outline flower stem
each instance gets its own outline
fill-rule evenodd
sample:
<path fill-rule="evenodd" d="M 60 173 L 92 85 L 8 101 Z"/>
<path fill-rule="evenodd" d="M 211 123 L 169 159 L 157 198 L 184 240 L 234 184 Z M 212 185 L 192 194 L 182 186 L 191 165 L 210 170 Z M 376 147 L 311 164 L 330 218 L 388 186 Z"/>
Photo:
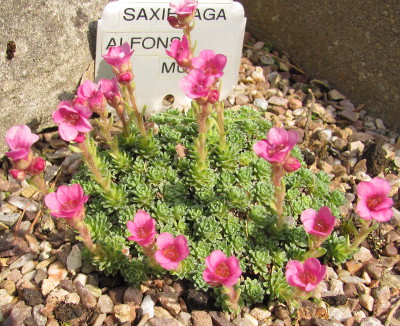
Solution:
<path fill-rule="evenodd" d="M 226 135 L 224 127 L 224 106 L 223 102 L 218 102 L 216 103 L 215 104 L 215 109 L 217 113 L 218 129 L 218 133 L 219 131 L 220 138 L 219 143 L 222 150 L 226 149 Z"/>
<path fill-rule="evenodd" d="M 101 121 L 97 120 L 97 124 L 99 125 L 101 132 L 110 148 L 113 155 L 112 156 L 117 160 L 119 160 L 121 156 L 121 153 L 119 149 L 118 141 L 117 137 L 114 137 L 111 135 L 110 128 L 112 124 L 112 120 L 108 119 L 107 115 L 101 115 Z"/>
<path fill-rule="evenodd" d="M 95 151 L 95 149 L 91 151 L 90 152 L 87 145 L 88 139 L 87 137 L 84 142 L 83 142 L 78 145 L 82 153 L 83 158 L 86 164 L 92 173 L 95 179 L 106 193 L 110 190 L 110 180 L 105 179 L 102 174 L 95 161 L 95 158 L 97 158 L 97 154 Z"/>
<path fill-rule="evenodd" d="M 284 204 L 285 190 L 285 186 L 282 180 L 283 174 L 284 176 L 285 171 L 281 165 L 273 165 L 272 168 L 272 174 L 271 176 L 274 187 L 274 193 L 277 215 L 277 228 L 279 232 L 282 228 L 284 223 Z"/>
<path fill-rule="evenodd" d="M 227 297 L 225 301 L 226 306 L 230 309 L 229 310 L 237 314 L 238 313 L 240 312 L 239 305 L 238 305 L 240 294 L 240 290 L 237 290 L 237 291 L 232 287 L 223 286 L 222 289 L 222 293 L 226 295 Z"/>
<path fill-rule="evenodd" d="M 139 129 L 140 132 L 143 137 L 147 137 L 147 133 L 145 127 L 144 128 L 143 118 L 141 114 L 139 113 L 137 105 L 136 100 L 134 89 L 134 88 L 130 83 L 126 86 L 131 104 L 131 108 L 132 108 L 135 119 L 136 124 Z"/>
<path fill-rule="evenodd" d="M 206 104 L 202 105 L 199 113 L 196 117 L 197 122 L 198 126 L 198 134 L 197 145 L 196 147 L 198 152 L 199 158 L 199 166 L 200 170 L 202 170 L 206 167 L 205 162 L 207 158 L 207 150 L 206 146 L 207 134 L 208 126 L 207 128 L 207 123 L 206 121 L 208 116 L 211 112 L 210 107 Z"/>
<path fill-rule="evenodd" d="M 367 237 L 370 233 L 378 227 L 377 223 L 370 226 L 372 221 L 373 220 L 366 221 L 361 219 L 362 226 L 361 227 L 360 231 L 357 233 L 353 242 L 350 246 L 349 249 L 353 251 L 355 251 L 358 247 Z"/>

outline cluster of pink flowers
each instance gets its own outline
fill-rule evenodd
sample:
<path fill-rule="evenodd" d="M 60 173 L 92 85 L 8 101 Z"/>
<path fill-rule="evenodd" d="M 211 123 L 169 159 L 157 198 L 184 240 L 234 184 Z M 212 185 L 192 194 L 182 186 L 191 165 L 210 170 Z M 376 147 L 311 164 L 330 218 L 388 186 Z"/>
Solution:
<path fill-rule="evenodd" d="M 10 150 L 4 154 L 8 156 L 12 164 L 12 169 L 8 172 L 16 179 L 21 181 L 24 180 L 27 175 L 33 176 L 41 173 L 45 169 L 46 163 L 44 159 L 40 157 L 34 157 L 34 155 L 31 148 L 34 143 L 39 140 L 39 136 L 31 132 L 31 129 L 25 125 L 15 125 L 8 130 L 5 136 L 5 140 Z"/>
<path fill-rule="evenodd" d="M 134 76 L 132 70 L 132 65 L 130 59 L 135 50 L 132 50 L 126 41 L 122 46 L 114 46 L 109 48 L 107 54 L 103 55 L 105 61 L 112 66 L 113 71 L 117 77 L 117 79 L 120 84 L 127 85 L 133 80 Z"/>
<path fill-rule="evenodd" d="M 277 127 L 273 127 L 268 131 L 267 138 L 259 141 L 253 145 L 253 149 L 256 155 L 266 160 L 275 166 L 279 166 L 283 167 L 286 172 L 292 172 L 300 168 L 301 166 L 300 162 L 294 157 L 290 155 L 291 151 L 296 144 L 298 139 L 298 134 L 295 130 L 290 130 L 286 131 L 285 129 Z"/>
<path fill-rule="evenodd" d="M 219 100 L 219 93 L 217 87 L 218 80 L 223 76 L 223 71 L 227 62 L 227 57 L 222 54 L 217 54 L 211 50 L 204 50 L 199 53 L 199 57 L 193 57 L 192 49 L 186 31 L 181 40 L 175 40 L 171 43 L 170 50 L 166 50 L 167 55 L 174 59 L 180 67 L 184 68 L 189 73 L 180 82 L 179 86 L 189 98 L 194 99 L 199 105 L 208 103 L 213 104 Z M 170 4 L 171 9 L 175 12 L 177 16 L 171 16 L 168 18 L 170 25 L 176 28 L 190 29 L 190 23 L 193 19 L 197 8 L 197 1 L 191 0 L 180 0 Z"/>
<path fill-rule="evenodd" d="M 189 254 L 189 249 L 187 239 L 183 235 L 179 235 L 176 237 L 167 232 L 159 234 L 155 242 L 156 234 L 155 221 L 147 212 L 139 211 L 135 215 L 133 221 L 127 221 L 127 228 L 132 235 L 128 237 L 128 240 L 135 241 L 140 246 L 149 249 L 155 246 L 159 249 L 155 251 L 154 256 L 156 262 L 166 270 L 176 270 L 179 266 L 181 261 L 185 259 Z M 151 250 L 147 251 L 152 254 Z M 154 257 L 148 257 L 151 259 Z"/>

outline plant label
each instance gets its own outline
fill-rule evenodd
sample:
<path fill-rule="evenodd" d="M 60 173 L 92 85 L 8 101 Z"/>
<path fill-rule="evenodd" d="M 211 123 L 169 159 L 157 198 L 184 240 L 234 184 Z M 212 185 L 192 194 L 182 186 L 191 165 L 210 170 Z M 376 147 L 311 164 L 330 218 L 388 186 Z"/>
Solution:
<path fill-rule="evenodd" d="M 128 0 L 110 1 L 106 6 L 98 23 L 95 73 L 96 81 L 103 78 L 113 78 L 111 67 L 103 60 L 102 55 L 107 53 L 110 47 L 128 42 L 134 52 L 131 60 L 135 77 L 137 102 L 140 108 L 147 106 L 146 115 L 165 111 L 168 107 L 166 97 L 175 105 L 187 106 L 191 102 L 179 88 L 179 80 L 186 75 L 175 61 L 166 54 L 165 50 L 170 48 L 171 42 L 175 39 L 181 39 L 184 32 L 180 29 L 174 29 L 168 23 L 167 18 L 174 14 L 169 7 L 169 0 L 139 1 Z M 228 59 L 222 79 L 221 99 L 225 98 L 231 94 L 237 82 L 246 21 L 242 4 L 229 0 L 219 0 L 215 1 L 199 0 L 199 5 L 195 17 L 195 27 L 191 34 L 193 42 L 197 41 L 195 56 L 202 50 L 213 50 L 217 53 L 226 55 Z"/>

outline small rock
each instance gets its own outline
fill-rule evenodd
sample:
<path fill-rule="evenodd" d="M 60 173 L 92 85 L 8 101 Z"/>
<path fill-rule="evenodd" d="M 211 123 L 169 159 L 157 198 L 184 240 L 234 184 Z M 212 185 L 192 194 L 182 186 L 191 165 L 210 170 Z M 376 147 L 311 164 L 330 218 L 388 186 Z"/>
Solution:
<path fill-rule="evenodd" d="M 334 296 L 327 296 L 323 297 L 323 300 L 331 306 L 336 306 L 345 305 L 347 301 L 347 297 L 344 295 L 338 295 Z M 331 315 L 330 312 L 329 315 Z M 282 319 L 281 317 L 280 319 Z"/>
<path fill-rule="evenodd" d="M 18 196 L 13 196 L 15 197 L 10 197 L 8 201 L 10 204 L 21 209 L 21 210 L 25 210 L 26 209 L 27 211 L 35 213 L 38 212 L 39 208 L 39 204 L 34 201 L 33 200 Z"/>
<path fill-rule="evenodd" d="M 283 320 L 289 317 L 289 310 L 284 306 L 280 305 L 275 308 L 274 313 L 277 318 Z"/>
<path fill-rule="evenodd" d="M 378 319 L 374 317 L 369 317 L 365 319 L 361 322 L 361 326 L 382 326 L 382 324 L 379 319 Z"/>
<path fill-rule="evenodd" d="M 127 304 L 119 304 L 114 306 L 114 310 L 115 316 L 118 319 L 120 323 L 128 322 L 132 323 L 135 320 L 136 316 L 136 311 L 133 305 Z"/>
<path fill-rule="evenodd" d="M 211 316 L 205 311 L 198 311 L 194 310 L 191 314 L 193 323 L 193 326 L 213 326 L 213 324 Z"/>
<path fill-rule="evenodd" d="M 123 299 L 125 291 L 126 291 L 127 287 L 123 286 L 119 286 L 121 287 L 116 287 L 110 290 L 108 294 L 112 300 L 114 304 L 114 305 L 123 303 Z"/>
<path fill-rule="evenodd" d="M 278 96 L 273 96 L 269 98 L 268 101 L 270 105 L 278 106 L 287 107 L 289 100 L 285 98 Z"/>
<path fill-rule="evenodd" d="M 33 307 L 32 311 L 32 315 L 34 320 L 36 324 L 36 326 L 46 326 L 47 321 L 47 317 L 46 317 L 41 313 L 41 309 L 45 306 L 41 305 L 36 305 L 38 306 Z"/>
<path fill-rule="evenodd" d="M 215 325 L 216 326 L 234 326 L 234 324 L 229 321 L 224 313 L 215 311 L 210 311 L 209 314 L 211 317 Z"/>
<path fill-rule="evenodd" d="M 97 305 L 97 301 L 95 296 L 79 282 L 74 283 L 74 284 L 76 288 L 77 292 L 80 297 L 83 304 L 86 308 L 93 308 Z"/>
<path fill-rule="evenodd" d="M 259 321 L 261 321 L 265 319 L 270 317 L 271 316 L 271 312 L 265 309 L 257 308 L 255 308 L 250 311 L 250 314 Z"/>
<path fill-rule="evenodd" d="M 97 303 L 97 307 L 99 308 L 100 312 L 104 314 L 111 313 L 113 312 L 114 306 L 114 305 L 111 299 L 108 295 L 103 295 L 101 296 L 100 296 Z"/>
<path fill-rule="evenodd" d="M 65 268 L 60 262 L 56 261 L 50 265 L 47 272 L 50 280 L 53 280 L 59 283 L 61 280 L 65 279 L 68 273 L 68 272 Z"/>
<path fill-rule="evenodd" d="M 149 318 L 155 317 L 154 316 L 154 305 L 155 305 L 150 295 L 146 295 L 143 300 L 140 306 L 143 312 L 143 314 L 148 314 Z"/>
<path fill-rule="evenodd" d="M 384 267 L 377 263 L 371 263 L 366 265 L 365 269 L 371 277 L 378 280 L 379 279 L 382 277 Z"/>
<path fill-rule="evenodd" d="M 26 305 L 33 307 L 37 305 L 43 304 L 44 302 L 42 295 L 37 289 L 24 288 L 22 292 L 22 300 L 24 301 Z"/>
<path fill-rule="evenodd" d="M 334 147 L 340 150 L 344 150 L 347 147 L 348 143 L 345 139 L 341 138 L 335 138 L 332 142 Z"/>
<path fill-rule="evenodd" d="M 10 214 L 0 214 L 0 222 L 10 227 L 12 227 L 16 222 L 20 216 L 20 213 L 14 213 Z"/>
<path fill-rule="evenodd" d="M 345 307 L 335 308 L 337 307 L 329 307 L 328 309 L 328 313 L 330 317 L 330 319 L 339 320 L 337 321 L 343 322 L 349 318 L 352 317 L 352 314 L 349 308 Z"/>
<path fill-rule="evenodd" d="M 328 98 L 331 100 L 336 101 L 340 100 L 344 100 L 347 98 L 337 90 L 335 89 L 333 89 L 328 92 Z"/>
<path fill-rule="evenodd" d="M 102 294 L 102 290 L 96 286 L 95 286 L 91 284 L 87 284 L 86 283 L 85 288 L 88 290 L 97 298 L 99 298 Z"/>
<path fill-rule="evenodd" d="M 85 274 L 80 273 L 73 279 L 73 283 L 74 283 L 78 282 L 84 286 L 88 283 L 87 282 L 88 276 Z"/>
<path fill-rule="evenodd" d="M 356 285 L 353 283 L 348 283 L 344 284 L 344 293 L 346 297 L 353 298 L 357 297 L 358 292 L 357 291 Z"/>
<path fill-rule="evenodd" d="M 393 243 L 386 245 L 384 250 L 384 254 L 387 256 L 392 257 L 397 256 L 398 252 L 397 248 L 396 247 Z"/>
<path fill-rule="evenodd" d="M 249 99 L 246 95 L 242 94 L 240 94 L 236 96 L 236 100 L 235 103 L 236 105 L 240 105 L 241 106 L 246 104 L 249 103 L 250 100 Z"/>
<path fill-rule="evenodd" d="M 355 174 L 360 173 L 360 172 L 365 173 L 367 172 L 366 159 L 361 159 L 363 160 L 358 161 L 355 165 L 353 169 L 353 170 Z"/>
<path fill-rule="evenodd" d="M 74 245 L 72 248 L 70 253 L 67 258 L 66 263 L 66 264 L 68 271 L 76 273 L 77 271 L 78 273 L 82 266 L 82 260 L 81 249 L 77 246 L 79 245 Z"/>
<path fill-rule="evenodd" d="M 186 312 L 182 311 L 176 316 L 176 320 L 182 324 L 184 326 L 190 326 L 191 324 L 191 318 L 192 318 L 190 314 Z"/>
<path fill-rule="evenodd" d="M 359 113 L 355 112 L 346 109 L 344 110 L 339 112 L 338 115 L 340 117 L 348 120 L 354 122 L 358 120 L 359 118 Z"/>
<path fill-rule="evenodd" d="M 253 326 L 253 324 L 248 319 L 242 318 L 237 318 L 232 321 L 234 325 L 241 326 Z"/>
<path fill-rule="evenodd" d="M 359 277 L 355 276 L 344 276 L 339 278 L 345 283 L 351 283 L 356 284 L 365 283 L 367 282 L 363 279 Z"/>
<path fill-rule="evenodd" d="M 361 323 L 361 322 L 365 317 L 366 319 L 366 315 L 364 311 L 360 310 L 355 312 L 354 311 L 353 316 L 354 318 L 357 323 Z"/>
<path fill-rule="evenodd" d="M 0 289 L 0 307 L 9 303 L 13 300 L 13 296 L 9 295 L 5 289 Z"/>
<path fill-rule="evenodd" d="M 362 263 L 354 260 L 350 260 L 346 262 L 346 267 L 349 272 L 353 275 L 357 274 L 361 269 L 362 269 L 363 265 Z"/>
<path fill-rule="evenodd" d="M 42 282 L 41 289 L 41 293 L 42 291 L 43 296 L 47 296 L 51 291 L 55 289 L 55 288 L 59 283 L 59 281 L 57 281 L 49 279 L 44 279 Z"/>
<path fill-rule="evenodd" d="M 355 156 L 361 155 L 362 154 L 365 147 L 363 143 L 361 141 L 357 141 L 355 142 L 350 142 L 348 145 L 350 153 L 350 155 Z"/>
<path fill-rule="evenodd" d="M 178 322 L 176 320 L 172 319 L 164 318 L 160 318 L 154 317 L 149 320 L 148 323 L 151 326 L 179 326 Z"/>
<path fill-rule="evenodd" d="M 361 246 L 359 251 L 355 254 L 353 258 L 361 262 L 365 262 L 371 260 L 373 257 L 369 249 L 365 248 L 366 247 Z"/>
<path fill-rule="evenodd" d="M 14 295 L 16 290 L 16 287 L 15 282 L 14 282 L 10 280 L 3 280 L 5 281 L 1 282 L 0 287 L 1 289 L 5 289 L 9 295 Z"/>
<path fill-rule="evenodd" d="M 132 303 L 135 305 L 141 305 L 143 297 L 143 296 L 142 292 L 138 289 L 134 287 L 130 286 L 131 287 L 128 287 L 124 293 L 123 298 L 123 303 Z"/>
<path fill-rule="evenodd" d="M 258 324 L 259 324 L 257 319 L 250 314 L 248 313 L 244 313 L 243 316 L 244 319 L 250 321 L 251 325 L 254 326 L 258 326 Z"/>
<path fill-rule="evenodd" d="M 360 305 L 367 310 L 371 312 L 372 312 L 374 303 L 374 301 L 373 297 L 365 293 L 363 294 L 361 294 L 359 298 Z"/>
<path fill-rule="evenodd" d="M 263 111 L 267 111 L 269 102 L 263 98 L 256 98 L 253 103 L 253 104 L 261 110 Z"/>
<path fill-rule="evenodd" d="M 20 269 L 21 268 L 30 261 L 31 261 L 37 257 L 38 256 L 32 253 L 29 253 L 22 256 L 18 259 L 15 261 L 9 266 L 10 270 L 16 269 Z"/>
<path fill-rule="evenodd" d="M 31 317 L 32 307 L 30 307 L 26 306 L 24 302 L 20 301 L 20 302 L 16 303 L 14 307 L 13 307 L 9 316 L 6 323 L 3 325 L 7 326 L 9 325 L 16 326 L 23 325 L 25 320 L 26 319 L 30 317 Z"/>
<path fill-rule="evenodd" d="M 187 306 L 189 310 L 197 310 L 206 309 L 208 304 L 209 296 L 203 292 L 198 290 L 190 289 L 189 289 L 186 294 L 184 299 Z"/>
<path fill-rule="evenodd" d="M 98 326 L 109 325 L 105 323 L 104 322 L 107 316 L 106 314 L 99 314 L 92 325 L 93 326 Z"/>
<path fill-rule="evenodd" d="M 181 307 L 179 303 L 176 298 L 169 296 L 164 293 L 162 293 L 158 298 L 162 306 L 174 317 L 178 315 L 181 310 Z"/>
<path fill-rule="evenodd" d="M 56 288 L 48 295 L 46 299 L 46 303 L 53 303 L 57 304 L 65 300 L 66 296 L 70 293 L 69 292 L 63 289 Z"/>
<path fill-rule="evenodd" d="M 37 263 L 38 262 L 30 260 L 32 261 L 29 261 L 22 267 L 21 272 L 23 275 L 28 273 L 32 271 L 36 268 L 37 264 Z"/>
<path fill-rule="evenodd" d="M 377 129 L 381 129 L 385 130 L 386 128 L 386 127 L 382 119 L 376 119 L 375 122 Z"/>

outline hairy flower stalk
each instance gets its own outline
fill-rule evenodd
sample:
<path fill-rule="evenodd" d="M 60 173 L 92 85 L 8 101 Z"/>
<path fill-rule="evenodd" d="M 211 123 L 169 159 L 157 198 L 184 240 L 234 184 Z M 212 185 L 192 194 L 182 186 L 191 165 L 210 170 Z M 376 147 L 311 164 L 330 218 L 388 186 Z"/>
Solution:
<path fill-rule="evenodd" d="M 382 178 L 376 177 L 368 181 L 362 181 L 357 186 L 357 190 L 358 202 L 356 208 L 357 213 L 361 218 L 361 227 L 360 231 L 356 233 L 355 238 L 349 248 L 349 252 L 354 252 L 358 247 L 367 237 L 370 233 L 378 227 L 378 223 L 371 224 L 373 220 L 381 222 L 389 221 L 393 215 L 392 204 L 393 206 L 393 200 L 388 197 L 391 189 L 390 183 Z"/>
<path fill-rule="evenodd" d="M 103 252 L 101 248 L 93 243 L 88 226 L 83 222 L 85 215 L 85 210 L 84 205 L 87 201 L 89 197 L 84 195 L 82 187 L 78 184 L 74 184 L 70 186 L 63 185 L 59 187 L 56 192 L 53 192 L 45 196 L 45 204 L 50 210 L 51 215 L 57 218 L 62 218 L 81 235 L 81 238 L 85 246 L 97 259 L 101 259 L 103 255 Z"/>
<path fill-rule="evenodd" d="M 215 250 L 205 259 L 206 267 L 203 273 L 203 278 L 205 282 L 214 287 L 218 286 L 222 286 L 222 293 L 224 294 L 225 300 L 224 304 L 233 312 L 238 313 L 239 309 L 238 305 L 240 294 L 240 290 L 235 290 L 234 286 L 237 284 L 242 274 L 242 271 L 239 265 L 239 260 L 234 256 L 227 257 L 221 250 Z"/>
<path fill-rule="evenodd" d="M 98 166 L 100 160 L 97 155 L 97 150 L 93 143 L 86 137 L 84 142 L 77 144 L 83 157 L 85 163 L 91 172 L 95 180 L 101 187 L 105 193 L 110 192 L 110 187 L 111 181 L 109 177 L 104 177 Z"/>
<path fill-rule="evenodd" d="M 219 144 L 221 149 L 224 150 L 227 148 L 226 137 L 225 127 L 224 114 L 224 106 L 223 102 L 218 102 L 216 103 L 215 104 L 215 109 L 217 113 L 217 118 L 219 137 Z"/>
<path fill-rule="evenodd" d="M 292 172 L 300 168 L 300 164 L 298 160 L 290 155 L 291 150 L 297 142 L 298 136 L 297 132 L 291 130 L 287 131 L 281 128 L 274 127 L 270 129 L 267 135 L 267 138 L 255 143 L 253 147 L 254 152 L 260 157 L 268 161 L 272 166 L 272 172 L 271 176 L 274 187 L 274 193 L 277 216 L 277 229 L 281 230 L 284 224 L 284 208 L 285 186 L 282 179 L 286 172 Z"/>

